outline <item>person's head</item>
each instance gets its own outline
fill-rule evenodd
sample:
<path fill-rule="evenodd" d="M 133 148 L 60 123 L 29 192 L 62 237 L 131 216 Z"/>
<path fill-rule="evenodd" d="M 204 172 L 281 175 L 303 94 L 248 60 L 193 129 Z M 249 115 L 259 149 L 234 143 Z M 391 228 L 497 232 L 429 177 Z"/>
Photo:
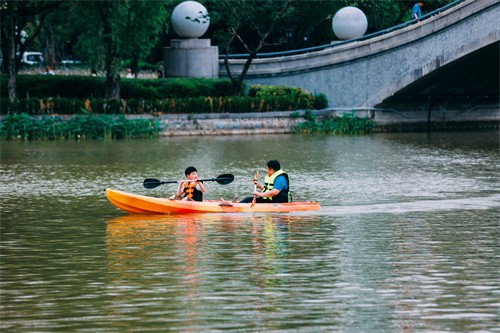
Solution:
<path fill-rule="evenodd" d="M 278 160 L 271 160 L 267 162 L 267 171 L 268 175 L 272 175 L 275 172 L 281 169 L 281 168 L 280 164 Z"/>
<path fill-rule="evenodd" d="M 419 1 L 418 3 L 419 7 L 423 7 L 424 6 L 424 2 L 423 1 Z"/>
<path fill-rule="evenodd" d="M 194 177 L 192 176 L 197 176 L 197 169 L 195 167 L 191 166 L 190 166 L 185 169 L 185 174 L 188 179 L 190 176 Z"/>

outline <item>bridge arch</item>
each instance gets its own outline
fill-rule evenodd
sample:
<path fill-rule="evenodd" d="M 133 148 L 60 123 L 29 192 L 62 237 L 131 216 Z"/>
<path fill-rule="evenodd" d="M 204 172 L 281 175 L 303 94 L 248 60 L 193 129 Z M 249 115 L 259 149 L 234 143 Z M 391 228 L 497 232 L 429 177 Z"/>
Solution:
<path fill-rule="evenodd" d="M 344 108 L 374 107 L 410 85 L 414 82 L 451 63 L 480 49 L 499 42 L 500 38 L 500 2 L 496 0 L 466 0 L 440 13 L 418 23 L 370 39 L 355 41 L 308 53 L 269 58 L 258 58 L 253 61 L 246 78 L 247 84 L 281 85 L 298 86 L 315 93 L 326 93 L 331 107 Z M 245 60 L 230 58 L 229 65 L 232 73 L 240 73 Z M 219 76 L 224 77 L 227 73 L 221 61 Z"/>

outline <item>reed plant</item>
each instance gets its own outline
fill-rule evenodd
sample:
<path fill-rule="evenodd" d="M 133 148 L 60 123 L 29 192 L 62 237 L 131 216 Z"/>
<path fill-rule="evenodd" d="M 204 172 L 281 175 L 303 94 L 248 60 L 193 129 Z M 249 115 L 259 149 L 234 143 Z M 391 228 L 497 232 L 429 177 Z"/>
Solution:
<path fill-rule="evenodd" d="M 305 134 L 318 133 L 342 135 L 350 135 L 371 133 L 376 124 L 373 120 L 366 117 L 361 118 L 353 114 L 346 113 L 340 116 L 324 118 L 318 121 L 315 116 L 309 110 L 304 115 L 305 122 L 300 123 L 292 128 L 292 133 L 303 133 Z"/>
<path fill-rule="evenodd" d="M 4 116 L 0 124 L 0 139 L 5 140 L 20 140 L 24 141 L 39 140 L 106 140 L 136 138 L 151 138 L 159 135 L 162 129 L 159 120 L 139 119 L 129 119 L 122 115 L 97 115 L 91 114 L 77 115 L 65 118 L 58 116 L 32 116 L 25 113 Z"/>

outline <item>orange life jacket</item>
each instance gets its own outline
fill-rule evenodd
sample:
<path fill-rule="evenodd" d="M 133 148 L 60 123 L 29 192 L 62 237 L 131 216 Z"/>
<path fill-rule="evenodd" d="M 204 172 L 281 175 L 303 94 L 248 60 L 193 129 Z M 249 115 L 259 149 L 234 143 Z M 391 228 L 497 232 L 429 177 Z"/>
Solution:
<path fill-rule="evenodd" d="M 183 186 L 184 186 L 183 190 L 184 196 L 185 197 L 189 198 L 195 201 L 203 201 L 203 194 L 200 190 L 196 189 L 197 182 L 184 182 Z"/>

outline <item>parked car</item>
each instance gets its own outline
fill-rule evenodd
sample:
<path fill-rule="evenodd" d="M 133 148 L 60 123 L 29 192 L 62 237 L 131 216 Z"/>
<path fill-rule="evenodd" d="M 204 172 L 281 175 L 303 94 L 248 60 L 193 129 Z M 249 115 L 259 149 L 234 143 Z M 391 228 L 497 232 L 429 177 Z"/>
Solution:
<path fill-rule="evenodd" d="M 42 64 L 44 60 L 43 56 L 41 52 L 24 52 L 22 57 L 20 62 L 28 65 L 40 65 Z"/>

